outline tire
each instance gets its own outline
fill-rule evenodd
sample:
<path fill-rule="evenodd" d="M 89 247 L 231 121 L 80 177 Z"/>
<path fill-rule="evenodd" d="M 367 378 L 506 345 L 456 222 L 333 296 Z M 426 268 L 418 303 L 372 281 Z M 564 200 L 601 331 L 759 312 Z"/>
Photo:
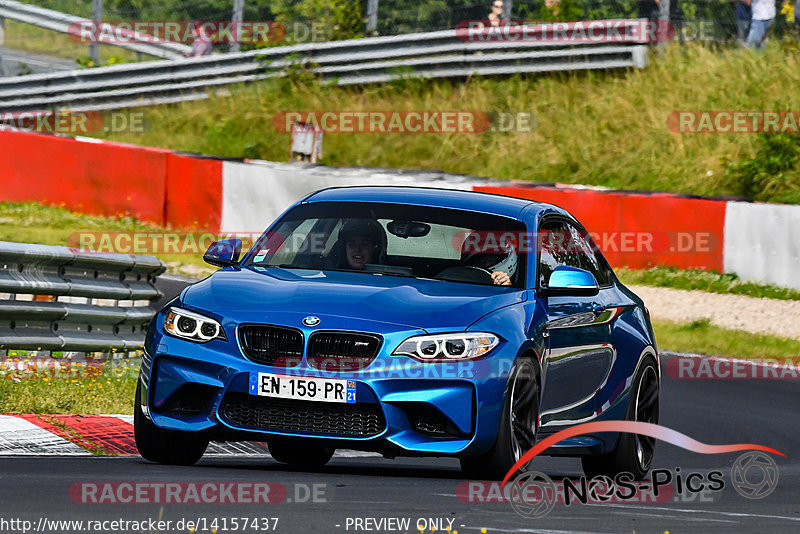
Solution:
<path fill-rule="evenodd" d="M 612 478 L 623 472 L 631 473 L 636 480 L 643 480 L 649 471 L 652 464 L 656 439 L 629 433 L 621 433 L 615 449 L 603 455 L 583 457 L 582 462 L 583 471 L 588 478 L 603 475 Z M 626 419 L 630 421 L 642 421 L 657 424 L 659 416 L 659 407 L 660 385 L 658 378 L 658 371 L 655 361 L 647 356 L 637 373 L 631 393 Z"/>
<path fill-rule="evenodd" d="M 321 467 L 328 463 L 335 451 L 335 449 L 316 444 L 298 440 L 273 440 L 268 443 L 269 452 L 274 459 L 279 462 L 292 465 L 306 467 Z"/>
<path fill-rule="evenodd" d="M 526 357 L 519 359 L 509 374 L 504 403 L 497 440 L 491 449 L 481 456 L 464 458 L 460 460 L 462 470 L 469 478 L 488 480 L 502 480 L 518 459 L 536 443 L 539 429 L 540 390 L 538 364 L 536 360 Z M 519 470 L 526 471 L 527 465 Z"/>
<path fill-rule="evenodd" d="M 202 457 L 208 445 L 209 441 L 190 433 L 161 430 L 154 425 L 141 411 L 141 382 L 139 382 L 136 389 L 134 411 L 134 431 L 136 446 L 142 458 L 156 463 L 172 465 L 193 465 Z"/>

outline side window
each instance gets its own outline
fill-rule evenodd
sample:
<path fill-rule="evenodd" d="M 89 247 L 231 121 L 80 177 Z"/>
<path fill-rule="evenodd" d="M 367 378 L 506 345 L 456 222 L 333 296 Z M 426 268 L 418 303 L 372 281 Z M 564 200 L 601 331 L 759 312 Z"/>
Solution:
<path fill-rule="evenodd" d="M 592 262 L 593 268 L 588 270 L 594 274 L 600 287 L 612 285 L 612 277 L 611 268 L 601 251 L 591 236 L 587 232 L 584 237 L 584 239 L 589 249 L 589 253 L 588 254 Z"/>
<path fill-rule="evenodd" d="M 590 236 L 562 218 L 544 222 L 540 230 L 539 281 L 539 286 L 545 286 L 553 270 L 560 265 L 583 269 L 592 273 L 597 280 L 599 285 L 604 286 L 610 284 L 610 274 L 606 263 Z"/>
<path fill-rule="evenodd" d="M 577 266 L 572 259 L 568 257 L 566 247 L 562 244 L 568 234 L 568 230 L 562 220 L 551 220 L 546 222 L 540 227 L 539 244 L 539 286 L 546 286 L 552 272 L 557 267 L 561 265 Z"/>

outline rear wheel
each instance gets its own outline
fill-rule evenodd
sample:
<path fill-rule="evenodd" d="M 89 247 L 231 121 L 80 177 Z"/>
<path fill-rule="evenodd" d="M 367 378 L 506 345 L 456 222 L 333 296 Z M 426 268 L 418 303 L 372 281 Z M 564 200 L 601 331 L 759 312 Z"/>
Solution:
<path fill-rule="evenodd" d="M 655 439 L 648 436 L 621 432 L 616 448 L 608 453 L 601 455 L 582 458 L 582 467 L 587 477 L 602 475 L 613 477 L 622 472 L 631 473 L 637 481 L 644 479 L 652 464 L 655 446 Z M 659 386 L 658 373 L 655 361 L 648 357 L 644 362 L 638 372 L 631 393 L 631 397 L 626 420 L 657 424 L 659 419 Z"/>
<path fill-rule="evenodd" d="M 162 464 L 179 465 L 193 465 L 202 457 L 208 445 L 209 441 L 190 433 L 163 430 L 158 428 L 142 413 L 140 400 L 141 396 L 141 383 L 139 382 L 136 389 L 134 409 L 134 433 L 136 445 L 140 454 L 144 459 Z"/>
<path fill-rule="evenodd" d="M 279 462 L 293 465 L 309 467 L 321 467 L 328 463 L 335 451 L 335 449 L 317 444 L 296 440 L 275 440 L 268 443 L 269 452 L 274 459 Z"/>
<path fill-rule="evenodd" d="M 516 462 L 536 444 L 539 422 L 539 402 L 540 396 L 538 367 L 535 361 L 529 358 L 521 358 L 510 373 L 498 437 L 492 449 L 487 453 L 478 457 L 460 459 L 462 470 L 471 478 L 494 480 L 502 479 Z M 528 466 L 524 465 L 519 471 L 526 471 Z"/>

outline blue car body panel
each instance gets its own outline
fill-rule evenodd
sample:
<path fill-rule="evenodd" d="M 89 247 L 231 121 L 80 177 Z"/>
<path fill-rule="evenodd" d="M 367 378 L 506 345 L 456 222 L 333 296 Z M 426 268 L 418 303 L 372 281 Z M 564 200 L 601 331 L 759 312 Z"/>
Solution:
<path fill-rule="evenodd" d="M 143 390 L 141 409 L 159 429 L 201 432 L 216 440 L 265 440 L 293 437 L 323 440 L 337 447 L 383 451 L 387 454 L 472 456 L 486 452 L 496 442 L 510 369 L 521 355 L 534 357 L 540 364 L 542 437 L 582 421 L 626 418 L 632 379 L 645 356 L 659 361 L 653 333 L 643 302 L 615 279 L 592 297 L 544 297 L 537 291 L 537 254 L 528 254 L 524 288 L 486 286 L 426 279 L 347 272 L 244 266 L 226 267 L 188 288 L 155 317 L 148 330 L 141 379 Z M 385 423 L 380 432 L 369 436 L 333 435 L 313 429 L 273 430 L 237 425 L 220 412 L 225 396 L 247 395 L 251 372 L 354 380 L 358 407 L 382 412 Z M 364 332 L 380 336 L 381 342 L 377 357 L 364 369 L 333 372 L 309 366 L 306 353 L 296 367 L 273 367 L 245 358 L 238 329 L 246 324 L 282 325 L 301 332 L 305 341 L 316 331 Z M 472 192 L 400 187 L 333 188 L 314 193 L 297 203 L 364 202 L 436 207 L 496 215 L 522 221 L 529 232 L 536 232 L 543 217 L 555 215 L 575 220 L 565 211 L 554 206 L 513 198 Z M 417 335 L 466 331 L 494 333 L 501 343 L 485 358 L 462 362 L 423 362 L 392 354 L 405 339 Z M 167 335 L 163 328 L 165 314 L 172 305 L 219 320 L 227 339 L 198 343 Z M 614 446 L 619 435 L 607 433 L 568 439 L 547 450 L 549 454 L 579 455 L 604 453 Z M 427 434 L 411 423 L 420 413 L 435 414 L 447 427 L 446 435 Z M 206 401 L 201 410 L 174 409 L 174 399 L 187 390 Z M 313 315 L 319 319 L 318 326 L 304 326 L 303 318 Z"/>

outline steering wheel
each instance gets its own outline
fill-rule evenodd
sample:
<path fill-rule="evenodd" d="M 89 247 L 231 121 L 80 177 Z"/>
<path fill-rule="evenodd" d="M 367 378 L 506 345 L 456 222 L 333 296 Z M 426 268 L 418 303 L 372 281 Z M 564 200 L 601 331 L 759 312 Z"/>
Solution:
<path fill-rule="evenodd" d="M 494 281 L 492 277 L 492 273 L 486 269 L 475 266 L 458 266 L 448 268 L 440 272 L 436 277 L 447 280 L 479 283 L 489 285 L 493 285 Z"/>

